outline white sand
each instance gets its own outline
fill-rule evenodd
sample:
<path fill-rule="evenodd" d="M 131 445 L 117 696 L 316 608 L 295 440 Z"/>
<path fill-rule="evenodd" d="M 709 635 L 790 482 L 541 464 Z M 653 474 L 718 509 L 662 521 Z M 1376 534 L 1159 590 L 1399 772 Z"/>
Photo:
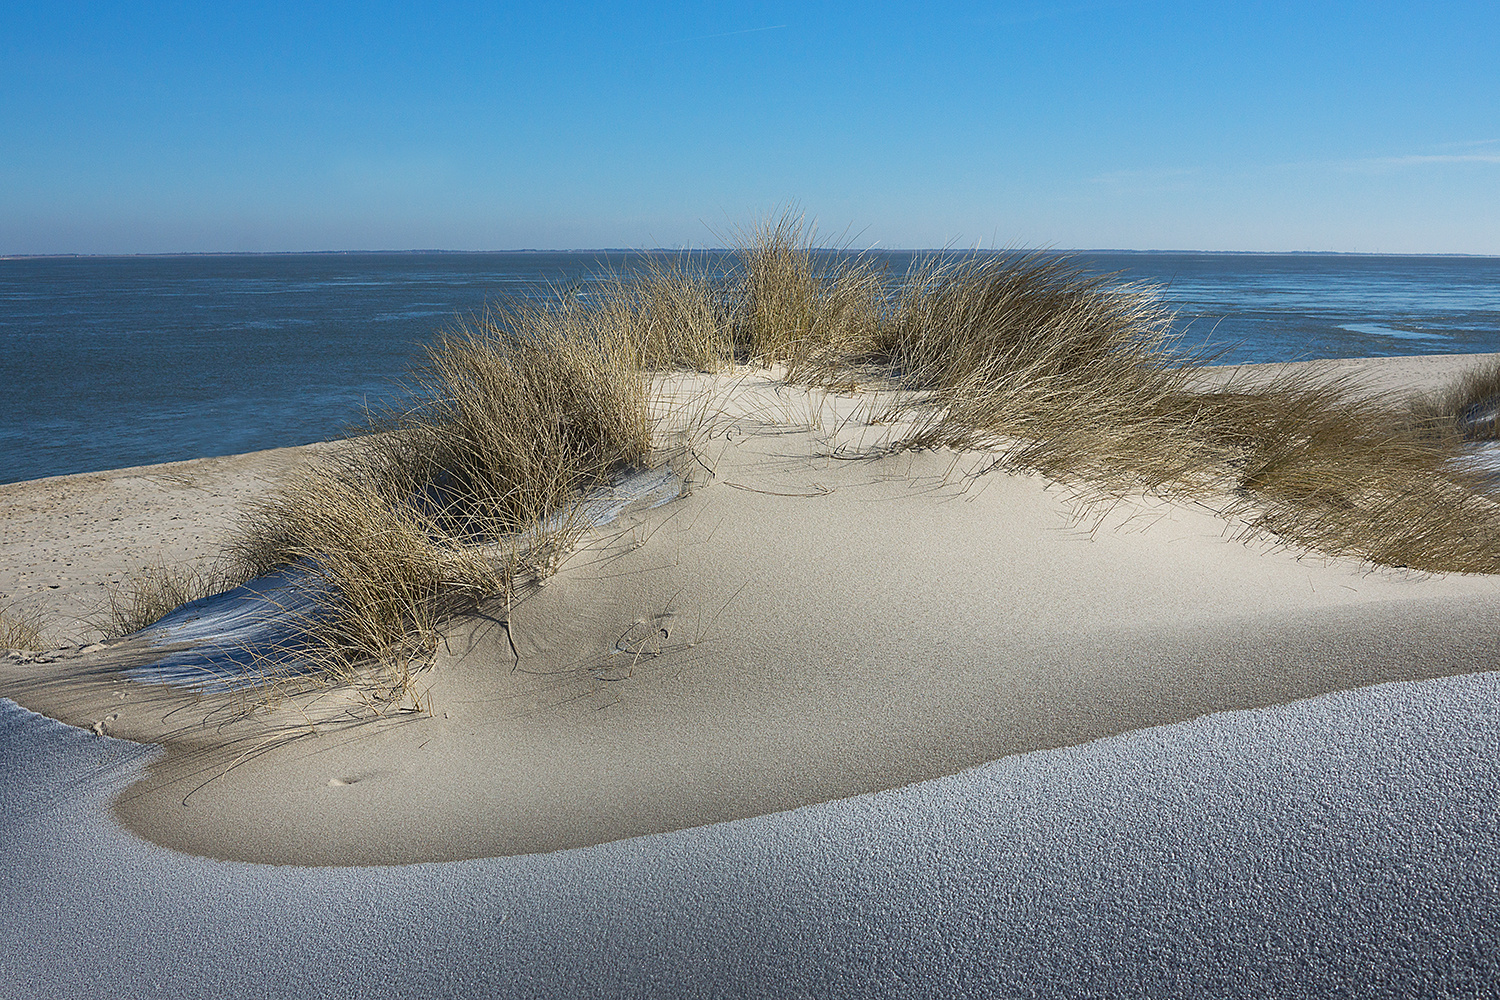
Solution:
<path fill-rule="evenodd" d="M 1006 758 L 949 778 L 783 813 L 550 854 L 393 867 L 303 868 L 202 860 L 125 834 L 108 816 L 108 801 L 138 776 L 148 751 L 129 743 L 95 738 L 0 702 L 0 995 L 22 997 L 721 997 L 1205 997 L 1486 996 L 1500 976 L 1492 929 L 1500 925 L 1500 817 L 1493 792 L 1500 783 L 1500 683 L 1494 673 L 1347 691 L 1271 709 L 1217 715 L 1074 747 Z"/>
<path fill-rule="evenodd" d="M 211 912 L 198 926 L 256 929 L 283 943 L 245 968 L 318 960 L 323 984 L 381 982 L 395 994 L 427 991 L 446 974 L 471 995 L 527 972 L 544 996 L 587 982 L 614 996 L 628 971 L 662 977 L 640 995 L 711 994 L 714 974 L 740 992 L 898 994 L 902 979 L 961 995 L 964 977 L 998 976 L 1060 992 L 1198 995 L 1229 967 L 1245 969 L 1228 991 L 1258 996 L 1315 974 L 1330 988 L 1373 960 L 1378 975 L 1454 986 L 1494 971 L 1465 935 L 1496 911 L 1494 798 L 1494 682 L 1490 674 L 1500 642 L 1500 578 L 1420 576 L 1235 541 L 1227 522 L 1194 505 L 1128 503 L 1085 525 L 1063 491 L 1033 476 L 963 477 L 980 455 L 877 455 L 888 431 L 856 397 L 820 397 L 755 377 L 715 396 L 691 496 L 616 521 L 508 618 L 519 666 L 498 619 L 455 631 L 426 688 L 432 711 L 275 745 L 267 728 L 227 721 L 234 702 L 121 679 L 120 668 L 154 660 L 144 642 L 0 664 L 0 692 L 60 719 L 168 747 L 141 775 L 142 757 L 85 796 L 54 778 L 36 779 L 113 858 L 128 844 L 143 880 L 190 886 L 150 913 Z M 76 895 L 36 808 L 7 806 L 6 824 L 28 824 L 3 885 L 50 876 L 48 896 Z M 0 488 L 66 558 L 45 498 L 66 491 L 75 506 L 151 479 L 120 473 L 89 486 L 66 479 Z M 1402 392 L 1434 388 L 1473 358 L 1361 361 Z M 358 865 L 447 861 L 398 869 L 279 869 L 197 860 L 127 838 L 100 812 L 133 779 L 113 815 L 158 844 L 239 861 Z M 117 744 L 56 733 L 18 721 L 5 766 L 55 736 L 64 769 Z M 166 939 L 210 953 L 229 983 L 236 947 L 153 925 Z M 16 591 L 32 596 L 43 572 L 8 538 Z M 160 503 L 128 552 L 169 534 L 172 505 Z M 349 961 L 371 974 L 330 970 L 324 946 L 354 934 Z M 424 957 L 444 933 L 457 935 L 451 962 Z M 241 488 L 276 470 L 243 456 Z M 392 914 L 422 930 L 397 947 Z M 38 934 L 18 918 L 3 933 Z M 413 961 L 405 972 L 372 954 Z"/>
<path fill-rule="evenodd" d="M 1498 356 L 1489 354 L 1456 354 L 1373 358 L 1329 359 L 1312 361 L 1218 366 L 1205 369 L 1212 379 L 1226 380 L 1232 378 L 1252 383 L 1272 378 L 1283 373 L 1314 374 L 1321 378 L 1351 380 L 1371 393 L 1398 397 L 1441 390 L 1464 370 L 1493 360 Z"/>

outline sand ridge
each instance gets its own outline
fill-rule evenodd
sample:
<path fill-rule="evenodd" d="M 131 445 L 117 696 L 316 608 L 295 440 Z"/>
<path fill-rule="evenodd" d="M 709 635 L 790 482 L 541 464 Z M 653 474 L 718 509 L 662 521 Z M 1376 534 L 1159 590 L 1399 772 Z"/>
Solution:
<path fill-rule="evenodd" d="M 208 726 L 193 738 L 191 719 L 224 719 L 225 702 L 142 685 L 135 709 L 110 723 L 137 740 L 171 735 L 167 753 L 117 802 L 116 813 L 132 830 L 167 846 L 221 858 L 301 864 L 383 864 L 541 852 L 774 812 L 945 775 L 1011 754 L 1066 745 L 1227 709 L 1259 707 L 1373 683 L 1491 669 L 1500 646 L 1500 579 L 1387 571 L 1234 539 L 1234 527 L 1201 506 L 1130 500 L 1097 521 L 1081 520 L 1067 490 L 1034 475 L 967 476 L 987 458 L 946 452 L 888 453 L 894 433 L 868 395 L 811 392 L 745 372 L 674 411 L 696 448 L 678 457 L 691 488 L 678 502 L 628 516 L 595 534 L 546 586 L 515 606 L 454 629 L 422 692 L 429 711 L 361 725 L 321 725 L 319 735 L 279 743 L 267 729 L 215 751 Z M 103 688 L 124 647 L 59 658 L 63 675 L 87 665 Z M 24 665 L 0 666 L 0 694 L 15 691 Z M 1419 365 L 1428 381 L 1446 377 L 1465 360 Z M 99 700 L 57 712 L 99 712 Z"/>

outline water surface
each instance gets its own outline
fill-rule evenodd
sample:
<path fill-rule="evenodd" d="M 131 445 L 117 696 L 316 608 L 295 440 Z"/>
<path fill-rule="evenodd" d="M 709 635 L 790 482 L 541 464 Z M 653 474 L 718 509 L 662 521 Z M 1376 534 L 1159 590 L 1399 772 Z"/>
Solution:
<path fill-rule="evenodd" d="M 0 482 L 301 444 L 333 437 L 400 397 L 397 381 L 435 335 L 497 299 L 583 290 L 600 274 L 632 270 L 647 258 L 639 252 L 602 251 L 570 253 L 365 253 L 0 259 Z M 1085 267 L 1126 280 L 1161 284 L 1186 344 L 1218 352 L 1225 362 L 1500 351 L 1500 258 L 1091 252 L 1078 255 Z M 899 277 L 919 254 L 890 251 L 875 256 Z M 722 258 L 696 253 L 694 262 L 714 267 Z"/>

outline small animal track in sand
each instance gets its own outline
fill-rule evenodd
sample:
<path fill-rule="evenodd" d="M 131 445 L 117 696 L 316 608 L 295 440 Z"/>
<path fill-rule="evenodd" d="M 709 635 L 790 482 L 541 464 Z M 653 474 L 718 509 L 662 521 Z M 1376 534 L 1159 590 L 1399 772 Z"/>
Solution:
<path fill-rule="evenodd" d="M 386 772 L 369 772 L 371 773 L 349 774 L 330 778 L 327 783 L 329 787 L 346 787 L 383 776 Z"/>

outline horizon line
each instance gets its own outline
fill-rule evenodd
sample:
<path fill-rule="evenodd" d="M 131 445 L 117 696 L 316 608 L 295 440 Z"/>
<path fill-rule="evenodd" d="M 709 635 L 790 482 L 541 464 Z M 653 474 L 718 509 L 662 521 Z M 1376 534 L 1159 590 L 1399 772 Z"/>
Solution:
<path fill-rule="evenodd" d="M 471 250 L 430 248 L 370 249 L 184 251 L 23 253 L 11 254 L 0 253 L 0 261 L 63 259 L 115 259 L 187 257 L 258 257 L 392 255 L 478 255 L 524 253 L 586 254 L 590 253 L 641 254 L 682 253 L 734 253 L 735 247 L 678 247 L 516 248 Z M 1173 248 L 1120 248 L 1098 247 L 1070 248 L 1050 246 L 1030 247 L 1016 246 L 1001 248 L 970 248 L 936 247 L 914 248 L 871 247 L 860 250 L 836 247 L 811 247 L 816 252 L 863 253 L 925 253 L 940 254 L 1021 253 L 1034 252 L 1068 254 L 1187 254 L 1210 255 L 1403 257 L 1458 257 L 1482 259 L 1500 259 L 1500 254 L 1448 251 L 1405 252 L 1397 251 L 1293 250 L 1216 250 Z"/>

